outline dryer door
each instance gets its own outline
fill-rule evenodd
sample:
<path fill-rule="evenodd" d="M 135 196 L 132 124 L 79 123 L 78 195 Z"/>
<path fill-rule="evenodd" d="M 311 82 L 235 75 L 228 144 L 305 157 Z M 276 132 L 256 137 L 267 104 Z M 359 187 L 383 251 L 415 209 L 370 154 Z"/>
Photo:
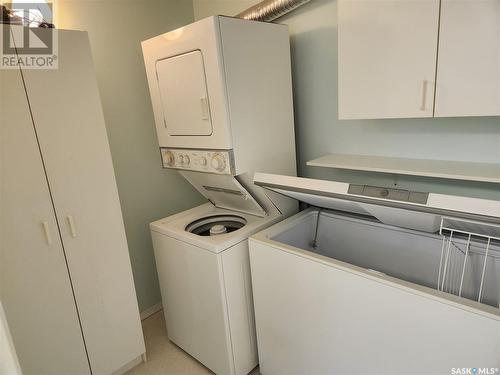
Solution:
<path fill-rule="evenodd" d="M 212 125 L 203 57 L 200 49 L 191 52 L 157 61 L 156 66 L 157 83 L 159 87 L 165 127 L 168 134 L 172 136 L 208 136 L 212 134 Z"/>

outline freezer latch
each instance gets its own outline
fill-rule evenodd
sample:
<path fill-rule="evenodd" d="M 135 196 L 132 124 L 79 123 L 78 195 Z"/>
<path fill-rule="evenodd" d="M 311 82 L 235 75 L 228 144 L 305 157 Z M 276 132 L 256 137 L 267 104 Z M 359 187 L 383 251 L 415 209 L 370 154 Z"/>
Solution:
<path fill-rule="evenodd" d="M 422 204 L 426 204 L 428 199 L 428 192 L 418 192 L 401 189 L 390 188 L 365 185 L 350 184 L 348 191 L 349 194 L 379 198 L 397 201 L 409 202 L 413 203 Z"/>

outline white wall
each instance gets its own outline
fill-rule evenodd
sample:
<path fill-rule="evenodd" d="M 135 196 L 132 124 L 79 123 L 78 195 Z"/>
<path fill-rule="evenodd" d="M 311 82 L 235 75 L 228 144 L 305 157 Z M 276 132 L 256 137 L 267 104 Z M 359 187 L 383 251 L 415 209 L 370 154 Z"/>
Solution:
<path fill-rule="evenodd" d="M 193 21 L 193 10 L 191 1 L 163 0 L 92 0 L 59 0 L 58 28 L 88 30 L 94 60 L 122 208 L 139 304 L 141 311 L 161 301 L 150 235 L 148 226 L 150 222 L 196 205 L 202 202 L 202 197 L 177 172 L 162 169 L 140 43 L 144 40 Z"/>
<path fill-rule="evenodd" d="M 298 164 L 298 171 L 301 176 L 383 185 L 394 185 L 415 189 L 500 199 L 499 185 L 461 182 L 366 173 L 328 170 L 305 166 L 306 161 L 330 153 L 345 153 L 433 159 L 478 161 L 500 163 L 500 117 L 478 118 L 369 120 L 338 121 L 337 116 L 337 5 L 335 0 L 312 0 L 307 4 L 276 21 L 289 25 L 290 29 Z M 195 17 L 200 18 L 217 13 L 234 14 L 258 2 L 194 0 Z M 226 3 L 228 12 L 224 12 L 222 3 Z"/>

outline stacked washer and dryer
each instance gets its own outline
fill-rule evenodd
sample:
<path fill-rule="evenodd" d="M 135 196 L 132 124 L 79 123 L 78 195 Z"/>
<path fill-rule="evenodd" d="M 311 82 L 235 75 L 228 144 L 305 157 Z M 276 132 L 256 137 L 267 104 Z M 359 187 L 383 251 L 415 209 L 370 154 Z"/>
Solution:
<path fill-rule="evenodd" d="M 248 237 L 296 212 L 298 204 L 292 199 L 269 192 L 253 184 L 254 171 L 295 175 L 296 170 L 289 40 L 288 26 L 218 16 L 208 18 L 145 41 L 142 45 L 163 164 L 165 168 L 176 169 L 210 202 L 153 223 L 151 229 L 169 339 L 217 374 L 246 374 L 258 364 L 248 249 Z"/>

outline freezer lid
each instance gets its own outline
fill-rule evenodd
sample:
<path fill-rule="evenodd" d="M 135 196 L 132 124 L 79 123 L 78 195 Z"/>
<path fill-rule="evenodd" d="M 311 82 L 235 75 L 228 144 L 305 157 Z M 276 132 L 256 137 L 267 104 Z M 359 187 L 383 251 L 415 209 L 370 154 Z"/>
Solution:
<path fill-rule="evenodd" d="M 255 184 L 315 206 L 373 216 L 384 223 L 406 228 L 434 232 L 438 230 L 442 216 L 451 216 L 469 219 L 500 223 L 500 201 L 422 192 L 415 192 L 399 189 L 394 189 L 364 185 L 351 184 L 340 182 L 262 173 L 256 173 L 254 177 Z"/>
<path fill-rule="evenodd" d="M 263 217 L 267 216 L 266 211 L 248 191 L 239 183 L 235 176 L 229 175 L 221 175 L 199 172 L 179 171 L 203 196 L 204 196 L 217 207 Z"/>

